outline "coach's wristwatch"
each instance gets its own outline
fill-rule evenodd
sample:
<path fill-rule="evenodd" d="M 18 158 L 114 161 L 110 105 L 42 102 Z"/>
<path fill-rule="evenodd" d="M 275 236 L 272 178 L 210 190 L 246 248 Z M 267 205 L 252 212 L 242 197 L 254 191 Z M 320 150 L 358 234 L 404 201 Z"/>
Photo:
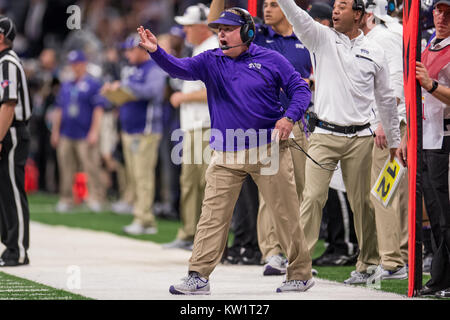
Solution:
<path fill-rule="evenodd" d="M 293 124 L 296 122 L 291 118 L 287 116 L 283 117 Z"/>
<path fill-rule="evenodd" d="M 433 80 L 433 84 L 431 89 L 427 91 L 430 93 L 431 95 L 437 88 L 439 84 L 436 80 Z"/>

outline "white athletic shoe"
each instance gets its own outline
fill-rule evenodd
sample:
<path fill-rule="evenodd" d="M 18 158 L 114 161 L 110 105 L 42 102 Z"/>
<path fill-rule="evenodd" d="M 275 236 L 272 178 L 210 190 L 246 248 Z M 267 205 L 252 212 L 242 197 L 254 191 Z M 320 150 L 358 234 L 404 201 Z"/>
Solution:
<path fill-rule="evenodd" d="M 178 295 L 210 295 L 210 287 L 208 279 L 202 277 L 196 272 L 190 272 L 188 276 L 183 278 L 181 284 L 175 285 L 170 286 L 169 291 L 171 294 Z"/>
<path fill-rule="evenodd" d="M 275 275 L 281 275 L 286 274 L 286 268 L 287 260 L 283 257 L 280 255 L 272 255 L 274 256 L 270 256 L 267 260 L 267 262 L 264 266 L 263 274 L 264 276 Z"/>
<path fill-rule="evenodd" d="M 145 227 L 138 223 L 131 223 L 133 224 L 124 227 L 123 230 L 126 233 L 132 235 L 139 235 L 152 234 L 156 234 L 157 232 L 157 228 L 155 227 Z"/>
<path fill-rule="evenodd" d="M 102 206 L 100 202 L 96 201 L 88 201 L 86 204 L 86 205 L 90 211 L 97 213 L 101 212 L 102 210 Z"/>
<path fill-rule="evenodd" d="M 351 274 L 350 278 L 346 279 L 344 282 L 344 284 L 365 284 L 370 276 L 370 274 L 366 272 L 364 272 L 352 271 Z"/>
<path fill-rule="evenodd" d="M 128 203 L 124 201 L 119 201 L 111 204 L 111 209 L 114 213 L 119 214 L 132 214 L 133 212 L 133 206 Z"/>
<path fill-rule="evenodd" d="M 278 288 L 277 288 L 276 292 L 280 293 L 283 292 L 303 292 L 314 286 L 315 282 L 313 278 L 305 281 L 301 280 L 293 280 L 283 281 L 282 285 Z"/>
<path fill-rule="evenodd" d="M 56 212 L 61 213 L 70 213 L 73 208 L 73 207 L 70 203 L 62 201 L 59 201 L 56 205 L 55 210 Z"/>
<path fill-rule="evenodd" d="M 405 279 L 408 277 L 408 273 L 406 267 L 404 266 L 393 271 L 386 270 L 380 265 L 379 265 L 373 274 L 369 277 L 367 281 L 370 283 L 372 283 L 377 280 L 401 279 Z"/>

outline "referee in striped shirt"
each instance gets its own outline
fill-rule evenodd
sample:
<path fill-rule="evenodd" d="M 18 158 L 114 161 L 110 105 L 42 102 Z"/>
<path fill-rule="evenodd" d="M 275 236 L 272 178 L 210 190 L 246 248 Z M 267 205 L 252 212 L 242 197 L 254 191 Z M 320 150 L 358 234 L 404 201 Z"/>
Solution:
<path fill-rule="evenodd" d="M 31 115 L 31 107 L 26 78 L 22 65 L 17 55 L 12 49 L 13 42 L 15 37 L 15 27 L 11 19 L 0 15 L 0 227 L 1 241 L 6 247 L 0 258 L 0 267 L 24 265 L 29 263 L 27 252 L 29 245 L 29 208 L 24 186 L 25 174 L 25 165 L 29 151 L 30 139 L 27 123 Z"/>

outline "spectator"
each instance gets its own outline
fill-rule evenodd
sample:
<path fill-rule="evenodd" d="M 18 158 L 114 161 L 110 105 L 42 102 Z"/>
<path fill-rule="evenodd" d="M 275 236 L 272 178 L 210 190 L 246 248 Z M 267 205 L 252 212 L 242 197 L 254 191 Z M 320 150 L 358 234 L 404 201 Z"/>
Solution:
<path fill-rule="evenodd" d="M 99 93 L 102 84 L 87 73 L 87 60 L 83 51 L 71 51 L 67 57 L 69 63 L 74 76 L 73 81 L 67 81 L 62 84 L 56 100 L 51 137 L 51 143 L 57 150 L 60 178 L 60 199 L 55 209 L 62 213 L 67 212 L 73 207 L 72 192 L 73 178 L 79 167 L 87 174 L 88 182 L 89 198 L 87 202 L 89 209 L 95 212 L 100 212 L 105 198 L 105 191 L 101 181 L 101 170 L 100 155 L 98 145 L 101 121 L 105 104 Z"/>

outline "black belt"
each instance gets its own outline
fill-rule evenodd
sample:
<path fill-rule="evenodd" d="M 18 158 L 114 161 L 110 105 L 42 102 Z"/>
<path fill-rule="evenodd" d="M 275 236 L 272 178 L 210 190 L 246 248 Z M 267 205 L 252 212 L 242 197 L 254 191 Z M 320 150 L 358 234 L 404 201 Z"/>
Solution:
<path fill-rule="evenodd" d="M 361 131 L 370 127 L 370 123 L 367 123 L 363 125 L 342 126 L 334 124 L 332 124 L 320 119 L 316 119 L 316 126 L 326 130 L 344 134 L 354 134 L 359 131 Z"/>

